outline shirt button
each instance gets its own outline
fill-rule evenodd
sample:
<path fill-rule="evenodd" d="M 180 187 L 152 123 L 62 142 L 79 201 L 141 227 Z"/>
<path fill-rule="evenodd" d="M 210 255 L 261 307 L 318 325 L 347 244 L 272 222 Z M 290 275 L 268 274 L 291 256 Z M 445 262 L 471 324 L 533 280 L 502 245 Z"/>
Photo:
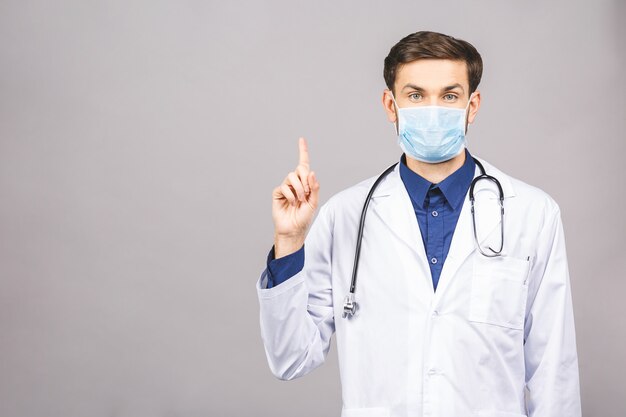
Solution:
<path fill-rule="evenodd" d="M 433 257 L 434 258 L 430 258 L 432 259 L 430 260 L 432 264 L 436 264 L 437 262 L 437 258 Z"/>
<path fill-rule="evenodd" d="M 438 216 L 438 212 L 436 211 L 432 211 L 431 215 L 434 217 L 437 217 Z"/>
<path fill-rule="evenodd" d="M 436 375 L 437 373 L 436 369 L 432 369 L 432 368 L 428 370 L 428 375 Z"/>
<path fill-rule="evenodd" d="M 434 312 L 433 310 L 432 317 L 436 317 L 440 314 L 439 313 L 436 309 Z"/>

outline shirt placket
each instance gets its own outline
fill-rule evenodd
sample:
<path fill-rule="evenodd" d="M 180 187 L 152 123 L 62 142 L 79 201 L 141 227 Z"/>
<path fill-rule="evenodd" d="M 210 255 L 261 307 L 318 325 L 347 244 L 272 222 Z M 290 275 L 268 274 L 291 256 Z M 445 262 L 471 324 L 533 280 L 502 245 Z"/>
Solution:
<path fill-rule="evenodd" d="M 427 227 L 428 233 L 427 242 L 428 250 L 427 252 L 431 271 L 433 279 L 433 287 L 436 289 L 443 265 L 444 258 L 443 254 L 444 246 L 444 229 L 445 199 L 440 189 L 436 187 L 429 189 L 426 207 Z"/>

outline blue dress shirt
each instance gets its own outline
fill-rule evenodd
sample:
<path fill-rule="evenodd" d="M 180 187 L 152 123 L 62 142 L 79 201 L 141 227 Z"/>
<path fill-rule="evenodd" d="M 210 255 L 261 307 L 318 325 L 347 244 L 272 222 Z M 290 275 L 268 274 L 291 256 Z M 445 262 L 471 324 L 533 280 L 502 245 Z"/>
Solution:
<path fill-rule="evenodd" d="M 448 253 L 454 232 L 464 200 L 474 176 L 475 168 L 475 163 L 467 150 L 465 150 L 465 161 L 462 166 L 439 183 L 435 184 L 430 182 L 408 168 L 404 154 L 400 166 L 400 175 L 410 197 L 418 222 L 433 281 L 433 288 L 436 290 L 444 263 Z"/>
<path fill-rule="evenodd" d="M 474 176 L 475 164 L 469 152 L 465 149 L 465 161 L 462 166 L 438 184 L 433 184 L 408 168 L 405 155 L 401 156 L 400 175 L 410 197 L 415 212 L 429 264 L 434 288 L 436 290 L 444 263 L 448 253 L 454 232 L 464 200 Z M 285 281 L 302 270 L 304 263 L 304 246 L 293 254 L 274 260 L 274 248 L 270 252 L 267 260 L 268 282 L 267 288 L 271 288 Z"/>

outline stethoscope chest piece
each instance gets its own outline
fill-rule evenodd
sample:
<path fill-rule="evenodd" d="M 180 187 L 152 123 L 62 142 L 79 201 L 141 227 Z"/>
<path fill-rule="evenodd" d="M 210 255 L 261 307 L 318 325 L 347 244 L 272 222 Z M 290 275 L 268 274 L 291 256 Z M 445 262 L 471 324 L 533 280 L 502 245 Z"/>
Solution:
<path fill-rule="evenodd" d="M 343 308 L 342 318 L 352 318 L 356 313 L 358 309 L 358 304 L 355 300 L 354 293 L 352 293 L 352 292 L 345 296 Z"/>

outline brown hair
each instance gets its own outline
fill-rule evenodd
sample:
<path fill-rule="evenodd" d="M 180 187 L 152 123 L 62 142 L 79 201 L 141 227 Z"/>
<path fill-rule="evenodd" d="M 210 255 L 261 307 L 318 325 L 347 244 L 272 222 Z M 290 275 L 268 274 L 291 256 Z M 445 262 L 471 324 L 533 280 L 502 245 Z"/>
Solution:
<path fill-rule="evenodd" d="M 405 37 L 392 47 L 384 62 L 384 69 L 383 74 L 386 85 L 393 92 L 397 72 L 401 65 L 421 59 L 446 59 L 466 62 L 470 93 L 475 91 L 481 80 L 483 67 L 482 58 L 474 46 L 463 40 L 439 33 L 427 31 L 419 31 Z"/>

